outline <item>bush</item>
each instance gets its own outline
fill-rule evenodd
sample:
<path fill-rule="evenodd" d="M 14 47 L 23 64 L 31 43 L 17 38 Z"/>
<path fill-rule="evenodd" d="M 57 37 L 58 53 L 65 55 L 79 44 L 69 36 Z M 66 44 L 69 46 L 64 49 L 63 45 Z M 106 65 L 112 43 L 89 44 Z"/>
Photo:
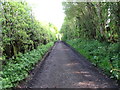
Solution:
<path fill-rule="evenodd" d="M 38 48 L 24 54 L 20 53 L 19 54 L 16 58 L 13 57 L 12 59 L 7 62 L 6 61 L 6 65 L 3 65 L 3 71 L 0 72 L 0 73 L 2 77 L 1 76 L 1 81 L 0 83 L 2 83 L 1 86 L 2 84 L 1 88 L 8 88 L 15 87 L 19 82 L 20 81 L 26 78 L 27 77 L 30 70 L 33 69 L 33 68 L 38 61 L 41 60 L 42 57 L 48 50 L 53 44 L 53 42 L 50 43 L 46 44 L 48 45 L 42 45 L 38 47 Z"/>

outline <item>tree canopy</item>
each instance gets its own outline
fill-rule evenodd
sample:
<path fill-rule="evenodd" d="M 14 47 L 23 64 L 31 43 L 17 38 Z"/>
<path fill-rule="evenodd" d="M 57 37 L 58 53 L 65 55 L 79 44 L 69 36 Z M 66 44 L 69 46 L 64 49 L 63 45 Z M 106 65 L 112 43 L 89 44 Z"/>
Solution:
<path fill-rule="evenodd" d="M 31 8 L 30 8 L 26 2 L 19 2 L 11 0 L 12 1 L 2 1 L 1 4 L 0 20 L 1 24 L 2 36 L 2 42 L 3 44 L 1 48 L 5 57 L 9 58 L 13 56 L 16 56 L 19 52 L 24 53 L 27 51 L 29 51 L 36 48 L 41 44 L 45 44 L 51 41 L 55 41 L 56 39 L 56 35 L 58 31 L 56 27 L 52 24 L 51 23 L 45 24 L 42 23 L 35 19 L 35 17 L 33 16 Z"/>
<path fill-rule="evenodd" d="M 113 42 L 118 42 L 120 39 L 120 11 L 120 2 L 104 2 L 106 3 L 98 2 L 63 2 L 64 11 L 66 15 L 64 22 L 61 29 L 61 33 L 65 34 L 63 36 L 64 39 L 82 38 L 95 39 L 102 41 Z"/>

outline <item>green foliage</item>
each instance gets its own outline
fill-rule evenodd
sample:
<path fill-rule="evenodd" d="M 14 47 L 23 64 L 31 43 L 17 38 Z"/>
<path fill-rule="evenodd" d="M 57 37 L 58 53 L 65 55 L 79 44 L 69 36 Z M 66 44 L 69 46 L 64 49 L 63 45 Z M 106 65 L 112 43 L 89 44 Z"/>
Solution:
<path fill-rule="evenodd" d="M 78 52 L 84 56 L 89 60 L 93 63 L 92 64 L 102 69 L 103 71 L 104 69 L 104 72 L 112 78 L 117 78 L 115 79 L 120 80 L 120 56 L 119 47 L 119 43 L 109 44 L 105 42 L 100 42 L 96 40 L 91 40 L 79 39 L 76 39 L 72 40 L 68 40 L 67 43 L 74 47 Z"/>
<path fill-rule="evenodd" d="M 79 38 L 96 39 L 102 41 L 111 42 L 109 43 L 119 42 L 120 38 L 120 21 L 119 23 L 120 17 L 120 12 L 119 14 L 120 8 L 120 2 L 108 2 L 104 3 L 100 2 L 67 2 L 63 2 L 64 11 L 66 15 L 64 22 L 61 29 L 61 33 L 63 33 L 63 40 L 67 40 L 72 39 Z"/>
<path fill-rule="evenodd" d="M 66 41 L 83 55 L 94 64 L 94 65 L 99 67 L 104 70 L 106 74 L 108 74 L 112 78 L 116 78 L 119 82 L 120 80 L 120 48 L 119 50 L 120 42 L 120 21 L 119 23 L 120 17 L 120 2 L 77 2 L 63 2 L 64 11 L 66 16 L 60 32 L 63 34 L 62 40 Z"/>
<path fill-rule="evenodd" d="M 24 79 L 28 76 L 30 70 L 33 69 L 33 68 L 38 61 L 40 61 L 42 57 L 48 50 L 52 45 L 53 47 L 53 42 L 50 42 L 52 43 L 48 43 L 47 45 L 40 45 L 38 48 L 31 51 L 24 53 L 26 54 L 19 53 L 16 58 L 13 57 L 12 59 L 6 62 L 6 65 L 3 65 L 3 71 L 0 72 L 0 73 L 2 77 L 0 77 L 1 79 L 2 86 L 0 88 L 8 88 L 15 87 L 19 82 L 20 81 Z"/>
<path fill-rule="evenodd" d="M 26 2 L 18 2 L 14 0 L 10 0 L 12 1 L 1 1 L 1 6 L 0 19 L 2 34 L 3 46 L 2 44 L 3 54 L 5 56 L 9 59 L 10 58 L 13 56 L 17 56 L 18 53 L 24 53 L 33 49 L 35 49 L 41 44 L 47 44 L 48 42 L 55 41 L 56 39 L 57 28 L 52 24 L 44 24 L 36 20 L 31 11 L 31 9 L 27 4 Z M 52 32 L 51 30 L 52 28 Z M 1 46 L 0 48 L 1 50 Z"/>
<path fill-rule="evenodd" d="M 25 1 L 20 1 L 10 0 L 6 1 L 2 0 L 1 2 L 0 0 L 0 65 L 2 60 L 2 71 L 0 71 L 0 75 L 3 77 L 0 77 L 0 87 L 1 85 L 0 90 L 3 86 L 3 88 L 10 88 L 16 86 L 19 82 L 27 77 L 30 70 L 34 68 L 33 67 L 42 57 L 46 52 L 53 44 L 48 42 L 54 42 L 56 39 L 56 35 L 58 32 L 57 28 L 52 24 L 51 23 L 45 24 L 40 22 L 36 20 L 32 13 L 32 10 Z"/>

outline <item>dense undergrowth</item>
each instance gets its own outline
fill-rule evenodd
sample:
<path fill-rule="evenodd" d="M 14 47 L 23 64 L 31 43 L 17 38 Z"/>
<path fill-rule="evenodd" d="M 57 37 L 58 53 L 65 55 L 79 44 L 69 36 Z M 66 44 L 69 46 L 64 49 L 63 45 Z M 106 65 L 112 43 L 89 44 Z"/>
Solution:
<path fill-rule="evenodd" d="M 19 53 L 25 53 L 32 50 L 37 48 L 38 46 L 42 44 L 46 44 L 52 41 L 52 42 L 56 41 L 56 35 L 58 31 L 56 26 L 51 23 L 48 23 L 42 22 L 36 19 L 33 13 L 32 14 L 32 9 L 27 2 L 23 1 L 20 0 L 19 2 L 15 0 L 0 0 L 0 61 L 3 62 L 7 62 L 8 59 L 12 57 L 17 55 Z"/>
<path fill-rule="evenodd" d="M 90 62 L 96 66 L 102 69 L 105 73 L 106 74 L 112 78 L 117 79 L 118 83 L 120 80 L 120 56 L 119 47 L 119 43 L 110 44 L 105 42 L 102 42 L 102 43 L 96 40 L 89 40 L 79 39 L 76 39 L 72 40 L 68 40 L 67 43 L 71 45 L 73 47 L 81 54 L 87 58 L 89 61 L 90 59 Z"/>
<path fill-rule="evenodd" d="M 2 85 L 0 88 L 8 88 L 15 87 L 20 81 L 25 79 L 28 75 L 30 70 L 32 70 L 34 67 L 37 62 L 38 64 L 38 61 L 40 61 L 42 57 L 48 50 L 52 45 L 53 47 L 53 42 L 49 43 L 45 45 L 42 45 L 38 46 L 38 48 L 28 52 L 24 54 L 21 53 L 18 55 L 17 56 L 15 59 L 13 57 L 11 60 L 7 61 L 6 65 L 3 65 L 3 70 L 0 72 L 2 77 L 0 77 L 1 79 L 0 83 L 1 83 L 0 85 Z"/>

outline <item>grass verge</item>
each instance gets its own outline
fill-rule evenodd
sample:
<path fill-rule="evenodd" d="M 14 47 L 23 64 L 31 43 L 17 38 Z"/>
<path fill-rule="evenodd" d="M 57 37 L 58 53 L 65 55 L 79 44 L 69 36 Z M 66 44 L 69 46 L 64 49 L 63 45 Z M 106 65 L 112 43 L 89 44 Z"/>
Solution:
<path fill-rule="evenodd" d="M 105 74 L 106 74 L 112 78 L 116 79 L 118 82 L 119 85 L 120 83 L 119 84 L 120 80 L 120 58 L 119 43 L 109 44 L 111 43 L 100 42 L 96 40 L 91 40 L 79 39 L 76 39 L 72 40 L 67 40 L 66 42 L 74 48 L 81 54 L 87 58 L 89 60 L 90 60 L 91 63 L 96 66 L 103 70 Z"/>

